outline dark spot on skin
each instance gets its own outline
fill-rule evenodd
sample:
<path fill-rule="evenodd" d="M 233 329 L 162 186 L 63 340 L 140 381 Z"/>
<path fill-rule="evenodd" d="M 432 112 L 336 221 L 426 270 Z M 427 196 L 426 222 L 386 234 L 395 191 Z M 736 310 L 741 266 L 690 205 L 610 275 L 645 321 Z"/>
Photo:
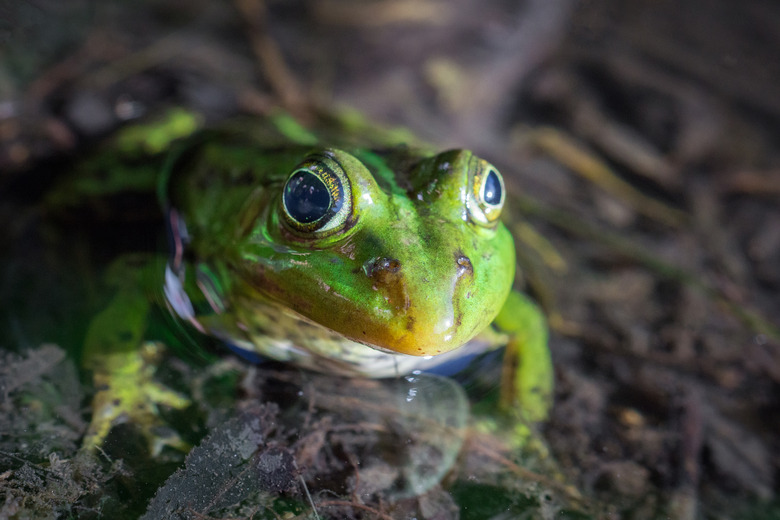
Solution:
<path fill-rule="evenodd" d="M 411 316 L 407 318 L 406 327 L 407 331 L 413 331 L 415 324 L 415 318 Z"/>
<path fill-rule="evenodd" d="M 376 289 L 381 291 L 389 303 L 398 310 L 407 310 L 410 305 L 409 299 L 406 288 L 406 284 L 402 267 L 401 262 L 396 259 L 383 257 L 377 257 L 368 261 L 363 265 L 363 269 L 366 275 L 373 283 L 373 285 Z"/>
<path fill-rule="evenodd" d="M 391 273 L 395 273 L 399 270 L 401 265 L 399 261 L 394 259 L 388 259 L 384 258 L 386 259 L 381 259 L 380 264 L 376 266 L 383 270 L 387 271 Z"/>
<path fill-rule="evenodd" d="M 401 263 L 398 260 L 389 258 L 376 258 L 365 264 L 365 271 L 368 277 L 380 283 L 387 283 L 392 281 L 397 278 L 396 274 L 398 273 L 401 267 Z"/>
<path fill-rule="evenodd" d="M 465 275 L 469 276 L 473 276 L 473 267 L 471 262 L 469 258 L 460 252 L 462 251 L 457 251 L 455 255 L 455 261 L 457 265 L 457 274 L 459 278 Z"/>
<path fill-rule="evenodd" d="M 115 406 L 119 406 L 121 404 L 121 400 L 120 399 L 116 399 L 111 403 Z"/>

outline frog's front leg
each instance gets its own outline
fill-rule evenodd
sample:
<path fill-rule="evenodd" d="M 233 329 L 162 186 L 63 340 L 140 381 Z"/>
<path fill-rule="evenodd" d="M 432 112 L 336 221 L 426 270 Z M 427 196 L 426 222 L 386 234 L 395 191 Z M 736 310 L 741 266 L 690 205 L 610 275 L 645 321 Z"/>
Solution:
<path fill-rule="evenodd" d="M 517 412 L 525 422 L 540 422 L 547 418 L 552 404 L 554 379 L 553 368 L 548 343 L 548 329 L 546 319 L 537 305 L 520 292 L 512 291 L 494 323 L 497 327 L 510 336 L 505 352 L 502 372 L 501 401 L 504 406 Z"/>
<path fill-rule="evenodd" d="M 92 402 L 93 413 L 91 422 L 83 442 L 83 449 L 93 450 L 101 445 L 114 424 L 127 420 L 140 428 L 149 441 L 151 453 L 156 454 L 166 445 L 178 448 L 185 448 L 183 441 L 176 435 L 160 435 L 164 425 L 158 414 L 157 406 L 161 405 L 182 409 L 189 404 L 188 400 L 155 381 L 154 376 L 161 346 L 152 342 L 144 343 L 143 339 L 149 317 L 150 305 L 142 278 L 152 262 L 145 262 L 139 271 L 138 258 L 129 262 L 123 260 L 112 265 L 110 277 L 115 279 L 113 285 L 117 291 L 107 306 L 93 320 L 88 329 L 82 354 L 82 363 L 93 375 L 96 392 Z"/>

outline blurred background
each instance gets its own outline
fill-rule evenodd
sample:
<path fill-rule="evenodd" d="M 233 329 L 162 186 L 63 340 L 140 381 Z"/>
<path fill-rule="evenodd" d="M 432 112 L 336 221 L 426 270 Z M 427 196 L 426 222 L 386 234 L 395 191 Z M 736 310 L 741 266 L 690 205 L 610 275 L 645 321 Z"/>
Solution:
<path fill-rule="evenodd" d="M 772 0 L 635 0 L 186 0 L 1 0 L 0 9 L 0 216 L 12 228 L 21 206 L 57 179 L 59 165 L 82 153 L 121 126 L 179 106 L 200 113 L 208 125 L 238 114 L 266 115 L 284 109 L 305 124 L 320 113 L 361 114 L 378 125 L 407 128 L 436 147 L 469 147 L 501 168 L 511 192 L 509 226 L 532 247 L 519 249 L 525 289 L 540 302 L 550 317 L 557 386 L 555 409 L 543 432 L 558 462 L 596 516 L 614 518 L 780 518 L 780 193 L 780 4 Z"/>

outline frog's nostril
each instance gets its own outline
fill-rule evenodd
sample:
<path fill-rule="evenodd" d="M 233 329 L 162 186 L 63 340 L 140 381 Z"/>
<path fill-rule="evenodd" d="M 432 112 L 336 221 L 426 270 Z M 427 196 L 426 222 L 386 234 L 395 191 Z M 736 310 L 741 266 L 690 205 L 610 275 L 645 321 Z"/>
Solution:
<path fill-rule="evenodd" d="M 364 273 L 370 278 L 381 283 L 386 283 L 396 278 L 400 275 L 401 263 L 399 260 L 385 257 L 381 257 L 377 258 L 373 258 L 364 264 Z"/>
<path fill-rule="evenodd" d="M 372 281 L 374 291 L 375 290 L 381 291 L 388 303 L 399 312 L 407 312 L 411 304 L 403 274 L 400 261 L 396 259 L 384 257 L 377 257 L 366 262 L 363 267 L 365 273 Z"/>
<path fill-rule="evenodd" d="M 400 268 L 400 262 L 395 259 L 385 258 L 381 258 L 376 260 L 375 264 L 375 268 L 387 271 L 393 273 L 397 272 Z"/>
<path fill-rule="evenodd" d="M 459 278 L 465 275 L 473 275 L 473 268 L 472 264 L 470 260 L 467 256 L 460 254 L 456 254 L 457 274 Z"/>

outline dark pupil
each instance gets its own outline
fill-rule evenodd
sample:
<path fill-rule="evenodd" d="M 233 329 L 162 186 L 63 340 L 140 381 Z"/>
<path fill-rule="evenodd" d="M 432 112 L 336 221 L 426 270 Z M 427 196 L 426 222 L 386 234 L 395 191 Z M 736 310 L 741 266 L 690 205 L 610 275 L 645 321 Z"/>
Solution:
<path fill-rule="evenodd" d="M 298 222 L 306 224 L 319 220 L 327 213 L 330 206 L 330 195 L 328 189 L 320 178 L 308 171 L 299 171 L 288 180 L 284 192 L 284 202 L 290 216 Z"/>
<path fill-rule="evenodd" d="M 502 195 L 501 190 L 501 185 L 497 174 L 494 170 L 490 170 L 485 183 L 483 198 L 486 204 L 497 205 L 500 203 Z"/>

